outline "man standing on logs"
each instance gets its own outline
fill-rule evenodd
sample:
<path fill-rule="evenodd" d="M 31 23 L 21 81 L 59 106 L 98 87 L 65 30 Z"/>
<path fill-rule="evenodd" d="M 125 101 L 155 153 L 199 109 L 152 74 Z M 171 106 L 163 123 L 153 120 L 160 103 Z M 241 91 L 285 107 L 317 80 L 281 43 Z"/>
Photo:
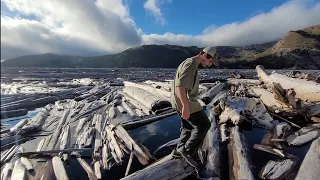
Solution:
<path fill-rule="evenodd" d="M 173 87 L 171 91 L 171 102 L 172 106 L 176 109 L 181 118 L 181 130 L 180 139 L 176 150 L 173 151 L 173 156 L 181 156 L 190 164 L 195 167 L 198 167 L 199 161 L 198 150 L 209 129 L 211 124 L 203 108 L 197 100 L 198 99 L 199 83 L 198 67 L 200 64 L 204 67 L 209 67 L 213 64 L 218 65 L 216 61 L 217 57 L 216 49 L 213 47 L 207 47 L 201 51 L 198 55 L 188 58 L 181 63 L 178 67 L 174 78 Z"/>

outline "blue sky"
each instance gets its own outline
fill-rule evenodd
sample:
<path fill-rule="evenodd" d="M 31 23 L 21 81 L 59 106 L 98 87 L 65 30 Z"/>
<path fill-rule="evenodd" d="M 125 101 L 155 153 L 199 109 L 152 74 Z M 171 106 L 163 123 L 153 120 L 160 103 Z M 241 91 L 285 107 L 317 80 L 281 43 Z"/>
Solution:
<path fill-rule="evenodd" d="M 160 6 L 163 12 L 163 16 L 166 21 L 166 25 L 155 21 L 153 15 L 144 9 L 143 6 L 145 0 L 132 0 L 130 4 L 131 6 L 130 13 L 138 27 L 142 28 L 144 33 L 149 34 L 153 33 L 162 34 L 167 32 L 171 32 L 177 34 L 183 33 L 184 34 L 196 35 L 201 33 L 206 28 L 211 25 L 219 26 L 237 21 L 243 21 L 262 12 L 268 12 L 273 8 L 278 6 L 287 1 L 283 0 L 223 0 L 225 1 L 217 0 L 176 0 L 172 0 L 171 2 L 163 0 L 163 2 Z"/>
<path fill-rule="evenodd" d="M 288 31 L 301 29 L 316 24 L 320 24 L 320 0 L 241 0 L 227 0 L 223 1 L 211 0 L 93 0 L 1 0 L 1 60 L 32 54 L 53 53 L 86 56 L 110 54 L 120 52 L 124 50 L 142 45 L 155 44 L 161 45 L 166 44 L 203 47 L 208 46 L 242 46 L 267 42 L 278 40 L 286 35 Z"/>

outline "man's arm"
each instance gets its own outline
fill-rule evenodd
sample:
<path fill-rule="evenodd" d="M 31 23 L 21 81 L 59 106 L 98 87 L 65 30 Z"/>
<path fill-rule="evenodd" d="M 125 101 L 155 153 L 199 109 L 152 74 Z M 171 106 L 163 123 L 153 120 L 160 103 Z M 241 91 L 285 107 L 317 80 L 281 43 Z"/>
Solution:
<path fill-rule="evenodd" d="M 186 94 L 186 88 L 178 86 L 174 88 L 176 88 L 177 95 L 181 102 L 182 106 L 182 118 L 188 120 L 190 115 L 189 103 L 188 102 Z"/>

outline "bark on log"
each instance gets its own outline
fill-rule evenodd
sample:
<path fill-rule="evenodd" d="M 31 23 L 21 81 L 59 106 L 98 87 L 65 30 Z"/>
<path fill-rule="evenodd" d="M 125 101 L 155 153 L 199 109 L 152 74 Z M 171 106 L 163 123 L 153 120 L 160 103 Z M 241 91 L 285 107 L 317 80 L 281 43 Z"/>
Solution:
<path fill-rule="evenodd" d="M 318 179 L 320 176 L 320 170 L 319 172 L 320 166 L 320 136 L 318 139 L 314 140 L 302 163 L 300 167 L 296 177 L 295 180 L 305 180 Z"/>
<path fill-rule="evenodd" d="M 293 88 L 297 94 L 296 93 L 296 97 L 309 102 L 319 102 L 320 100 L 320 84 L 315 82 L 298 79 L 290 78 L 285 75 L 280 74 L 276 73 L 273 73 L 269 76 L 261 65 L 257 65 L 256 68 L 257 73 L 260 80 L 265 83 L 268 84 L 272 85 L 273 82 L 280 83 L 283 88 L 285 89 L 289 89 Z"/>

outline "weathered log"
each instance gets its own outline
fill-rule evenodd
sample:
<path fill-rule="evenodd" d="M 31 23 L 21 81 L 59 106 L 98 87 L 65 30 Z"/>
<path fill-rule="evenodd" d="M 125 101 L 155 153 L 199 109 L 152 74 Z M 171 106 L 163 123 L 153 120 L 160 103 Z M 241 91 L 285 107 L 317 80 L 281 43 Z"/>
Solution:
<path fill-rule="evenodd" d="M 101 165 L 99 161 L 96 161 L 94 164 L 94 171 L 97 178 L 97 179 L 101 179 L 102 178 L 101 171 Z"/>
<path fill-rule="evenodd" d="M 135 99 L 154 112 L 155 111 L 158 109 L 162 109 L 167 107 L 171 107 L 171 105 L 170 101 L 162 99 L 150 93 L 149 92 L 139 88 L 130 86 L 126 86 L 123 90 L 124 92 L 130 96 L 135 98 Z"/>
<path fill-rule="evenodd" d="M 124 142 L 127 148 L 130 149 L 131 145 L 133 145 L 134 152 L 138 159 L 141 164 L 146 165 L 152 157 L 148 156 L 148 154 L 141 149 L 129 135 L 121 125 L 118 125 L 114 130 L 118 137 L 122 139 Z"/>
<path fill-rule="evenodd" d="M 95 114 L 94 117 L 95 115 L 97 120 L 95 126 L 95 132 L 96 130 L 95 135 L 96 135 L 95 139 L 94 152 L 94 157 L 98 159 L 101 155 L 102 144 L 101 133 L 101 127 L 102 115 L 100 114 Z"/>
<path fill-rule="evenodd" d="M 117 107 L 118 111 L 122 113 L 122 114 L 126 114 L 127 112 L 122 105 L 118 105 Z"/>
<path fill-rule="evenodd" d="M 1 173 L 1 180 L 5 180 L 10 179 L 10 177 L 12 173 L 13 167 L 13 163 L 11 162 L 7 162 L 9 163 L 6 163 L 4 168 L 3 169 Z"/>
<path fill-rule="evenodd" d="M 170 83 L 166 82 L 162 82 L 156 81 L 147 80 L 143 82 L 147 84 L 148 84 L 153 87 L 155 88 L 164 90 L 170 92 L 171 90 L 172 83 L 168 82 Z"/>
<path fill-rule="evenodd" d="M 304 127 L 306 128 L 302 128 L 286 138 L 286 140 L 290 146 L 297 146 L 302 145 L 311 141 L 319 137 L 320 135 L 320 130 L 311 128 L 309 127 Z"/>
<path fill-rule="evenodd" d="M 261 65 L 257 65 L 256 68 L 257 73 L 260 80 L 261 81 L 267 84 L 271 85 L 273 82 L 280 83 L 283 88 L 285 89 L 289 89 L 293 88 L 297 94 L 296 93 L 296 97 L 309 102 L 319 102 L 320 100 L 320 84 L 315 82 L 298 79 L 290 78 L 285 75 L 280 74 L 276 73 L 272 73 L 269 76 Z"/>
<path fill-rule="evenodd" d="M 295 180 L 305 180 L 318 179 L 320 176 L 320 170 L 319 172 L 320 166 L 320 137 L 313 141 L 313 142 L 310 147 L 310 148 L 305 157 L 300 167 L 296 176 Z"/>
<path fill-rule="evenodd" d="M 20 156 L 21 156 L 25 157 L 35 155 L 40 155 L 53 154 L 64 153 L 76 151 L 80 152 L 83 151 L 88 151 L 92 149 L 88 148 L 75 149 L 69 148 L 71 149 L 55 150 L 40 151 L 24 152 L 20 152 L 16 153 Z"/>
<path fill-rule="evenodd" d="M 172 159 L 172 155 L 169 155 L 154 163 L 149 166 L 130 175 L 123 178 L 121 179 L 124 180 L 130 180 L 151 179 L 171 179 L 175 180 L 182 179 L 190 175 L 194 170 L 194 168 L 192 167 L 182 159 Z"/>
<path fill-rule="evenodd" d="M 202 172 L 206 179 L 220 179 L 220 163 L 219 156 L 220 158 L 219 152 L 218 127 L 214 115 L 211 110 L 207 110 L 206 112 L 211 123 L 210 129 L 207 133 L 205 138 L 201 149 L 199 149 L 199 152 L 205 152 L 205 160 L 202 160 L 203 163 L 205 163 L 205 167 L 203 168 L 203 172 Z M 203 159 L 201 155 L 199 159 Z"/>
<path fill-rule="evenodd" d="M 206 92 L 200 95 L 200 99 L 209 98 L 210 100 L 209 102 L 211 102 L 211 99 L 212 99 L 221 91 L 224 86 L 224 83 L 218 83 L 218 84 L 211 88 Z"/>
<path fill-rule="evenodd" d="M 263 151 L 279 156 L 283 158 L 284 156 L 285 158 L 285 154 L 280 150 L 275 148 L 273 148 L 269 146 L 257 144 L 254 144 L 253 148 L 259 150 Z"/>
<path fill-rule="evenodd" d="M 71 137 L 70 131 L 70 127 L 71 126 L 67 125 L 63 128 L 63 130 L 60 137 L 61 137 L 60 140 L 60 150 L 64 149 L 68 149 L 70 147 Z M 70 158 L 69 157 L 70 153 L 66 153 L 64 154 L 63 155 L 63 160 L 66 161 Z"/>
<path fill-rule="evenodd" d="M 130 151 L 131 149 L 131 151 L 128 163 L 125 174 L 126 177 L 129 173 L 130 169 L 134 155 L 133 145 L 132 144 Z"/>
<path fill-rule="evenodd" d="M 59 157 L 56 156 L 52 158 L 52 162 L 53 168 L 55 175 L 56 178 L 60 180 L 66 180 L 70 179 L 68 177 L 64 166 L 63 163 Z"/>
<path fill-rule="evenodd" d="M 288 175 L 293 169 L 296 164 L 293 160 L 289 159 L 286 159 L 278 162 L 270 160 L 262 169 L 259 174 L 259 176 L 261 179 L 278 180 L 282 179 Z"/>
<path fill-rule="evenodd" d="M 316 123 L 319 123 L 320 121 L 320 117 L 312 117 L 311 120 L 312 121 Z"/>
<path fill-rule="evenodd" d="M 89 180 L 97 180 L 97 178 L 94 172 L 88 163 L 80 157 L 80 154 L 77 158 L 77 159 L 79 163 L 87 173 L 88 175 Z"/>
<path fill-rule="evenodd" d="M 24 180 L 28 179 L 26 169 L 24 165 L 23 165 L 19 159 L 15 161 L 14 167 L 12 173 L 11 179 L 14 180 Z"/>
<path fill-rule="evenodd" d="M 276 114 L 272 113 L 270 113 L 271 115 L 282 120 L 286 122 L 292 126 L 296 127 L 300 129 L 301 129 L 301 126 L 298 125 L 280 116 Z"/>
<path fill-rule="evenodd" d="M 33 133 L 41 130 L 44 123 L 49 114 L 49 110 L 45 108 L 43 108 L 37 115 L 30 120 L 27 124 L 22 127 L 19 133 L 20 134 L 24 134 L 32 131 Z"/>
<path fill-rule="evenodd" d="M 125 93 L 124 94 L 125 100 L 126 102 L 131 104 L 134 108 L 139 110 L 143 112 L 145 114 L 152 114 L 152 111 L 150 109 L 140 102 L 139 102 L 135 99 Z M 135 111 L 135 114 L 136 112 L 139 116 L 140 112 L 139 114 Z"/>
<path fill-rule="evenodd" d="M 284 112 L 288 114 L 296 114 L 298 113 L 297 110 L 294 109 L 290 107 L 290 105 L 276 99 L 274 94 L 270 92 L 265 89 L 261 88 L 257 88 L 255 87 L 250 89 L 254 95 L 259 96 L 262 101 L 269 109 L 273 110 L 273 112 L 278 112 L 276 111 Z"/>
<path fill-rule="evenodd" d="M 239 133 L 239 128 L 240 127 L 236 126 L 231 129 L 231 135 L 230 133 L 231 139 L 231 145 L 234 146 L 230 150 L 232 154 L 233 160 L 232 167 L 233 176 L 237 179 L 246 179 L 250 180 L 250 179 L 254 180 L 254 177 L 251 170 L 250 164 L 248 160 L 248 156 L 247 154 L 246 147 L 243 135 Z"/>
<path fill-rule="evenodd" d="M 228 78 L 227 81 L 228 84 L 233 85 L 238 85 L 242 84 L 247 85 L 260 85 L 261 83 L 261 81 L 252 79 L 240 79 Z"/>
<path fill-rule="evenodd" d="M 116 108 L 117 107 L 111 106 L 109 109 L 108 115 L 110 120 L 114 119 L 114 117 L 115 119 L 117 115 Z"/>
<path fill-rule="evenodd" d="M 124 81 L 124 85 L 126 86 L 139 88 L 144 90 L 152 94 L 168 101 L 170 100 L 170 91 L 163 90 L 159 88 L 155 88 L 149 85 L 150 84 L 140 83 L 135 83 L 127 81 Z"/>
<path fill-rule="evenodd" d="M 111 166 L 110 168 L 109 163 L 111 156 L 112 156 L 110 150 L 109 143 L 108 141 L 103 145 L 102 152 L 102 156 L 103 168 L 106 170 L 110 170 Z"/>
<path fill-rule="evenodd" d="M 20 159 L 22 164 L 25 166 L 28 171 L 33 170 L 34 169 L 32 164 L 29 160 L 29 159 L 25 157 L 21 157 Z M 19 150 L 20 152 L 24 152 L 25 151 L 23 147 L 20 147 Z"/>
<path fill-rule="evenodd" d="M 84 127 L 86 123 L 91 119 L 87 117 L 84 117 L 80 119 L 78 125 L 77 124 L 75 135 L 79 135 L 79 134 Z"/>
<path fill-rule="evenodd" d="M 109 145 L 111 149 L 112 150 L 116 153 L 114 154 L 118 157 L 116 158 L 120 164 L 121 163 L 122 163 L 124 155 L 116 140 L 115 135 L 115 134 L 108 125 L 105 130 L 106 130 L 107 139 L 110 144 Z"/>
<path fill-rule="evenodd" d="M 133 117 L 134 116 L 136 116 L 136 114 L 129 106 L 124 100 L 122 103 L 123 107 L 128 113 L 129 115 Z"/>
<path fill-rule="evenodd" d="M 11 128 L 10 129 L 10 134 L 16 134 L 24 125 L 28 123 L 29 120 L 27 119 L 22 119 L 24 120 L 20 120 L 16 125 Z"/>
<path fill-rule="evenodd" d="M 37 151 L 41 151 L 44 145 L 45 141 L 47 137 L 43 137 L 45 138 L 42 138 L 38 145 L 37 149 L 35 150 Z"/>
<path fill-rule="evenodd" d="M 12 146 L 2 157 L 1 155 L 1 164 L 2 164 L 9 161 L 19 148 L 21 146 L 17 145 Z"/>
<path fill-rule="evenodd" d="M 288 133 L 291 129 L 291 127 L 288 123 L 284 122 L 282 122 L 277 124 L 276 124 L 274 128 L 275 134 L 274 138 L 279 139 L 285 138 L 288 134 Z"/>

